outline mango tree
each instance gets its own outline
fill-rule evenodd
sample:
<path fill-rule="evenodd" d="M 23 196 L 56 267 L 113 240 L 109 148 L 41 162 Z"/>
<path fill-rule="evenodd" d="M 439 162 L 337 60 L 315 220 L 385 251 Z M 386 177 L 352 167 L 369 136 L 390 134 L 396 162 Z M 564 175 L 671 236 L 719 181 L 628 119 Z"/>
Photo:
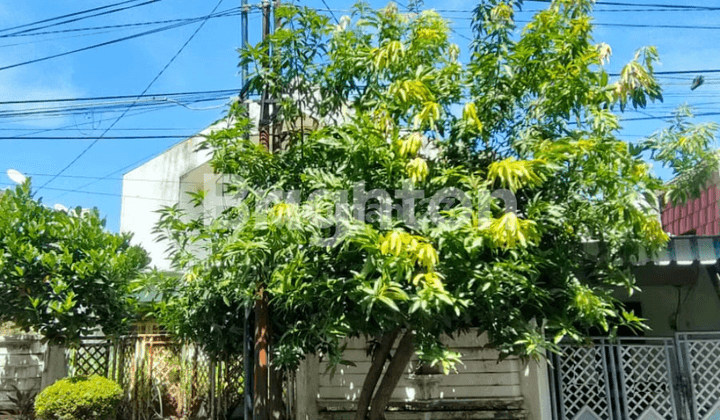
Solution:
<path fill-rule="evenodd" d="M 273 152 L 243 136 L 251 123 L 236 105 L 230 112 L 231 129 L 215 132 L 206 139 L 215 172 L 236 175 L 227 192 L 237 201 L 213 218 L 191 219 L 177 207 L 165 209 L 158 230 L 170 243 L 176 265 L 187 274 L 167 287 L 173 290 L 166 314 L 171 326 L 191 338 L 235 327 L 239 311 L 267 292 L 272 316 L 275 366 L 295 367 L 306 355 L 320 353 L 341 364 L 343 338 L 369 336 L 374 360 L 361 391 L 355 419 L 380 419 L 412 355 L 449 373 L 460 356 L 440 343 L 439 336 L 477 327 L 502 354 L 539 358 L 565 337 L 581 341 L 594 327 L 612 335 L 621 324 L 641 328 L 640 320 L 613 297 L 614 289 L 636 290 L 630 264 L 642 249 L 653 253 L 668 240 L 659 222 L 657 196 L 670 188 L 649 171 L 643 152 L 676 170 L 695 170 L 681 162 L 716 158 L 709 150 L 715 128 L 709 126 L 679 148 L 677 137 L 660 134 L 635 145 L 621 139 L 618 112 L 662 99 L 660 87 L 652 76 L 657 54 L 652 46 L 639 51 L 614 81 L 603 68 L 610 57 L 610 46 L 591 40 L 591 0 L 557 0 L 536 15 L 516 38 L 514 15 L 522 3 L 487 0 L 475 8 L 474 40 L 463 62 L 460 48 L 450 42 L 450 24 L 435 12 L 401 13 L 394 4 L 375 11 L 360 3 L 336 24 L 313 10 L 288 6 L 278 11 L 282 25 L 267 41 L 241 51 L 241 61 L 255 69 L 250 86 L 276 100 L 275 122 L 283 127 L 283 147 Z M 686 175 L 696 183 L 706 175 L 695 173 Z M 192 313 L 204 313 L 205 319 L 192 319 Z"/>

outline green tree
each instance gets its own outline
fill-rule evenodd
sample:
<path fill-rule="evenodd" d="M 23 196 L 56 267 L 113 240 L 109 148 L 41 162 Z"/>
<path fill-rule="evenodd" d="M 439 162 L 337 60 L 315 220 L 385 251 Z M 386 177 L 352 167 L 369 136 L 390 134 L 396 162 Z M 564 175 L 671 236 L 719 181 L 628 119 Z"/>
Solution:
<path fill-rule="evenodd" d="M 107 232 L 97 210 L 76 209 L 65 211 L 51 209 L 32 197 L 30 181 L 13 189 L 6 189 L 0 196 L 0 322 L 11 321 L 26 331 L 34 330 L 56 344 L 74 344 L 84 334 L 99 326 L 109 335 L 120 333 L 134 315 L 131 304 L 130 283 L 149 262 L 146 252 L 140 248 L 129 244 L 130 235 Z"/>
<path fill-rule="evenodd" d="M 186 273 L 180 281 L 168 285 L 176 297 L 207 290 L 205 301 L 177 300 L 169 324 L 193 339 L 212 329 L 220 334 L 230 311 L 253 304 L 260 290 L 269 295 L 274 331 L 274 364 L 293 367 L 308 353 L 321 353 L 340 364 L 342 341 L 345 337 L 366 336 L 373 338 L 374 361 L 361 392 L 356 419 L 381 419 L 390 396 L 414 352 L 424 361 L 450 371 L 460 356 L 443 346 L 438 336 L 477 327 L 502 354 L 539 358 L 566 336 L 580 341 L 595 327 L 611 335 L 620 324 L 640 328 L 640 320 L 612 297 L 615 289 L 636 290 L 630 267 L 642 248 L 654 252 L 668 240 L 659 222 L 656 195 L 671 188 L 651 173 L 643 152 L 677 171 L 695 169 L 679 163 L 703 154 L 713 141 L 714 126 L 702 131 L 703 139 L 678 145 L 662 133 L 634 146 L 620 139 L 618 111 L 662 99 L 660 88 L 652 76 L 657 54 L 652 46 L 641 50 L 612 83 L 603 66 L 610 56 L 610 46 L 591 41 L 591 0 L 557 0 L 536 15 L 516 39 L 514 14 L 521 2 L 484 1 L 475 9 L 475 38 L 466 64 L 459 61 L 460 49 L 449 42 L 449 24 L 435 12 L 400 13 L 393 4 L 377 12 L 361 3 L 337 25 L 311 10 L 291 7 L 279 10 L 282 26 L 265 42 L 241 52 L 241 61 L 255 66 L 252 86 L 282 100 L 277 116 L 285 130 L 284 147 L 274 154 L 242 137 L 249 124 L 236 105 L 229 113 L 235 127 L 210 134 L 204 146 L 212 149 L 214 171 L 239 176 L 231 187 L 241 200 L 213 220 L 191 220 L 177 207 L 165 209 L 157 229 L 169 240 L 176 265 Z M 415 201 L 414 218 L 378 211 L 408 199 L 420 190 L 424 199 Z M 372 200 L 374 212 L 337 203 L 359 199 L 373 190 L 389 192 Z M 208 318 L 189 322 L 189 315 L 202 309 Z M 505 204 L 491 195 L 503 188 Z M 399 348 L 385 367 L 394 342 Z M 203 305 L 223 300 L 218 309 Z M 697 183 L 707 175 L 688 175 Z M 591 241 L 598 252 L 587 250 Z"/>

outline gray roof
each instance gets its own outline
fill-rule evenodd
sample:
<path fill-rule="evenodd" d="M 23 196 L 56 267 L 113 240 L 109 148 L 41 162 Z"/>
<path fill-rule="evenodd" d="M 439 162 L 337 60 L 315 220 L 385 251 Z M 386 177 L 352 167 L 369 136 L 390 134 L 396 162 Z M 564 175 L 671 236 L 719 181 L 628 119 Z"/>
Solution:
<path fill-rule="evenodd" d="M 670 238 L 665 249 L 661 251 L 655 256 L 649 256 L 642 250 L 640 254 L 637 265 L 653 264 L 662 266 L 674 263 L 678 265 L 689 265 L 698 262 L 702 265 L 714 265 L 720 258 L 720 236 L 676 236 Z"/>

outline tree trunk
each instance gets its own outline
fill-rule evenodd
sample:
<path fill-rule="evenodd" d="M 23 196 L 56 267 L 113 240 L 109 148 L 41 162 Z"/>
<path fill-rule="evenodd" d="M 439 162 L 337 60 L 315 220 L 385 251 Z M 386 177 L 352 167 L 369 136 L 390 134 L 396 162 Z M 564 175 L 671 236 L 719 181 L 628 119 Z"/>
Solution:
<path fill-rule="evenodd" d="M 378 346 L 374 351 L 373 358 L 370 368 L 364 382 L 358 402 L 355 420 L 365 420 L 373 393 L 382 373 L 386 361 L 389 355 L 393 345 L 399 333 L 400 329 L 396 329 L 383 335 Z"/>
<path fill-rule="evenodd" d="M 270 370 L 270 375 L 269 416 L 271 420 L 280 420 L 285 418 L 285 407 L 283 399 L 283 376 L 282 371 L 277 369 L 271 365 Z"/>
<path fill-rule="evenodd" d="M 390 400 L 392 393 L 399 382 L 414 352 L 414 346 L 413 342 L 415 333 L 412 330 L 408 329 L 401 339 L 381 382 L 373 399 L 370 414 L 370 420 L 380 420 L 384 419 L 384 413 Z"/>
<path fill-rule="evenodd" d="M 269 392 L 269 333 L 268 329 L 269 325 L 269 308 L 267 292 L 261 287 L 255 302 L 255 355 L 254 386 L 254 407 L 253 420 L 269 420 L 268 402 Z"/>

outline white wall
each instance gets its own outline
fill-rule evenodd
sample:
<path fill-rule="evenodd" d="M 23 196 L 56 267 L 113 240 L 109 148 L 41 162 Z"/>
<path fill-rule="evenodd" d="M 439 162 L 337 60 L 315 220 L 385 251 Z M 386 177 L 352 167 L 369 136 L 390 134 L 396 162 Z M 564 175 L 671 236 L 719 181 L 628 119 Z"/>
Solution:
<path fill-rule="evenodd" d="M 180 199 L 180 178 L 186 173 L 208 161 L 211 157 L 208 151 L 199 152 L 195 151 L 203 138 L 195 136 L 180 143 L 141 166 L 125 174 L 123 178 L 123 186 L 120 230 L 124 232 L 132 232 L 134 236 L 134 243 L 140 245 L 149 252 L 153 264 L 162 270 L 170 270 L 170 263 L 165 254 L 167 243 L 156 243 L 156 236 L 152 232 L 160 217 L 157 211 L 166 206 L 171 206 L 178 203 Z"/>
<path fill-rule="evenodd" d="M 41 388 L 43 372 L 45 365 L 45 353 L 46 347 L 42 342 L 42 337 L 34 335 L 0 336 L 0 409 L 12 409 L 13 405 L 7 397 L 14 394 L 13 385 L 24 391 L 34 390 L 34 392 L 39 392 Z"/>
<path fill-rule="evenodd" d="M 444 341 L 453 349 L 461 353 L 463 364 L 457 365 L 458 373 L 440 374 L 427 379 L 420 375 L 413 375 L 413 361 L 393 393 L 391 404 L 409 403 L 419 405 L 417 409 L 422 410 L 429 403 L 459 403 L 466 410 L 470 407 L 487 410 L 494 406 L 500 411 L 507 410 L 523 414 L 523 388 L 538 389 L 538 380 L 547 379 L 537 377 L 538 373 L 525 370 L 526 366 L 518 359 L 513 357 L 498 363 L 498 351 L 484 347 L 487 343 L 486 336 L 469 333 L 452 338 L 445 337 Z M 334 375 L 327 371 L 328 363 L 326 359 L 318 363 L 314 357 L 303 363 L 298 376 L 298 419 L 304 420 L 318 418 L 316 413 L 345 412 L 354 410 L 367 372 L 371 363 L 366 351 L 368 345 L 366 339 L 350 339 L 343 354 L 343 359 L 353 362 L 356 366 L 338 365 Z M 523 383 L 521 376 L 527 381 L 537 381 Z M 328 418 L 328 414 L 323 414 L 319 417 Z M 544 418 L 538 414 L 534 419 Z"/>
<path fill-rule="evenodd" d="M 226 119 L 207 128 L 197 136 L 183 141 L 138 167 L 124 174 L 123 182 L 120 231 L 134 233 L 134 243 L 142 246 L 149 252 L 153 265 L 162 270 L 171 270 L 170 263 L 165 252 L 168 243 L 156 243 L 156 236 L 152 232 L 160 216 L 156 211 L 162 208 L 180 203 L 183 208 L 188 209 L 186 192 L 203 188 L 204 175 L 212 175 L 212 171 L 208 163 L 212 154 L 210 150 L 196 151 L 203 139 L 201 136 L 226 127 L 230 124 Z M 250 120 L 257 121 L 259 116 L 259 105 L 251 101 L 249 105 Z M 257 130 L 251 130 L 251 138 L 257 138 Z"/>

